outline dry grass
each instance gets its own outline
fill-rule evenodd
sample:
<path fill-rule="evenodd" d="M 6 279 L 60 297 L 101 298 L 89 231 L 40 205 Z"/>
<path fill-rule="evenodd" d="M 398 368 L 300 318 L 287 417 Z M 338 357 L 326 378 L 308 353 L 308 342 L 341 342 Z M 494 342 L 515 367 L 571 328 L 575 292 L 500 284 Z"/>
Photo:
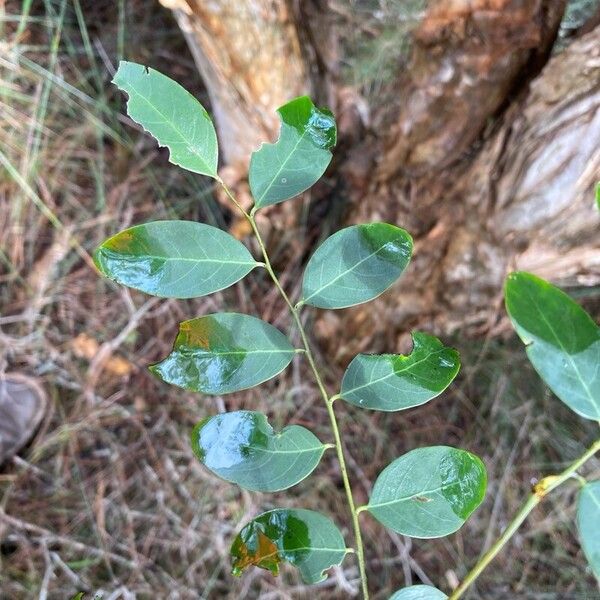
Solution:
<path fill-rule="evenodd" d="M 265 281 L 254 275 L 228 292 L 187 302 L 158 301 L 120 288 L 98 277 L 88 255 L 103 238 L 130 224 L 163 217 L 180 217 L 227 225 L 204 180 L 170 166 L 161 152 L 122 116 L 123 101 L 109 83 L 118 55 L 147 62 L 184 82 L 201 97 L 200 81 L 174 22 L 157 4 L 136 0 L 86 2 L 47 0 L 22 19 L 21 3 L 0 4 L 2 34 L 0 57 L 0 370 L 23 371 L 40 377 L 51 397 L 51 408 L 33 445 L 0 472 L 0 599 L 69 598 L 78 591 L 103 592 L 103 598 L 348 599 L 357 574 L 351 559 L 318 588 L 303 588 L 291 568 L 276 579 L 257 569 L 237 580 L 229 575 L 228 546 L 240 522 L 274 506 L 304 506 L 330 513 L 346 532 L 348 523 L 336 464 L 330 454 L 311 477 L 288 492 L 268 495 L 244 492 L 213 477 L 195 461 L 186 439 L 192 426 L 205 414 L 240 408 L 265 410 L 277 426 L 291 421 L 310 426 L 321 439 L 329 438 L 325 411 L 304 368 L 299 360 L 281 377 L 250 392 L 222 397 L 200 397 L 160 384 L 144 368 L 167 352 L 180 319 L 228 308 L 261 315 L 283 329 L 290 325 L 284 309 Z M 460 577 L 515 512 L 535 477 L 559 469 L 582 451 L 595 433 L 594 425 L 580 420 L 551 397 L 528 366 L 519 343 L 492 340 L 480 343 L 456 339 L 465 367 L 454 390 L 423 408 L 393 416 L 339 407 L 359 504 L 366 500 L 369 486 L 384 465 L 410 448 L 433 443 L 455 444 L 481 454 L 489 468 L 490 486 L 486 503 L 459 533 L 443 540 L 419 541 L 392 535 L 365 515 L 363 519 L 374 599 L 382 600 L 406 581 L 432 580 L 445 589 Z M 575 483 L 556 492 L 532 517 L 470 595 L 471 599 L 591 599 L 600 597 L 579 550 L 573 520 Z M 298 260 L 291 260 L 284 275 L 287 283 L 298 281 Z M 326 375 L 333 389 L 344 365 L 332 365 Z M 589 466 L 590 475 L 600 476 L 599 461 Z M 340 332 L 339 345 L 352 332 Z M 301 226 L 289 238 L 303 235 Z"/>

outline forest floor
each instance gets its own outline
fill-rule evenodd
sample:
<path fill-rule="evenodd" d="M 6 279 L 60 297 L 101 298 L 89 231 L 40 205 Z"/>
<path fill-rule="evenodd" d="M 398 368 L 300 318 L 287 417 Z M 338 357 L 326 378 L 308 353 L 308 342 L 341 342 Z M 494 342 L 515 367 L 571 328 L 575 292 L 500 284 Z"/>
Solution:
<path fill-rule="evenodd" d="M 194 423 L 210 413 L 241 408 L 265 411 L 277 428 L 290 421 L 308 426 L 323 440 L 330 440 L 326 412 L 300 356 L 282 376 L 251 391 L 223 397 L 203 397 L 169 387 L 154 378 L 145 367 L 168 353 L 180 320 L 228 308 L 261 316 L 284 330 L 291 327 L 286 311 L 260 274 L 253 274 L 227 292 L 192 301 L 161 301 L 114 285 L 96 273 L 89 255 L 104 238 L 130 225 L 160 218 L 188 218 L 226 227 L 228 221 L 205 179 L 171 166 L 162 151 L 124 116 L 124 99 L 109 82 L 121 56 L 161 69 L 204 100 L 201 82 L 180 31 L 167 10 L 143 0 L 45 1 L 27 16 L 20 12 L 32 2 L 0 3 L 0 370 L 22 372 L 39 377 L 50 397 L 50 409 L 32 446 L 0 469 L 0 599 L 68 599 L 80 591 L 108 598 L 340 599 L 349 597 L 358 576 L 352 556 L 316 589 L 303 587 L 292 569 L 284 568 L 279 579 L 255 568 L 240 578 L 231 577 L 228 547 L 240 524 L 273 506 L 301 506 L 329 513 L 349 536 L 343 492 L 335 459 L 328 454 L 313 475 L 287 492 L 269 495 L 245 492 L 212 476 L 195 460 L 187 440 Z M 364 503 L 378 472 L 393 459 L 414 447 L 432 444 L 458 445 L 483 457 L 489 472 L 489 489 L 484 504 L 457 534 L 438 540 L 414 540 L 394 535 L 364 514 L 363 526 L 374 600 L 383 600 L 406 582 L 432 581 L 445 591 L 456 585 L 520 506 L 537 477 L 561 470 L 590 444 L 598 426 L 578 418 L 553 397 L 528 365 L 522 345 L 514 338 L 471 340 L 458 337 L 443 341 L 456 346 L 462 355 L 463 371 L 450 390 L 423 408 L 394 415 L 343 408 L 338 409 L 359 505 Z M 574 520 L 576 481 L 559 489 L 539 507 L 471 591 L 469 599 L 598 599 L 600 595 L 579 548 Z M 334 390 L 345 366 L 320 356 L 329 388 Z M 282 276 L 287 285 L 298 280 L 299 256 Z M 289 239 L 304 237 L 304 220 L 300 215 Z M 600 477 L 600 460 L 588 463 L 589 476 Z M 335 333 L 340 348 L 354 332 Z"/>

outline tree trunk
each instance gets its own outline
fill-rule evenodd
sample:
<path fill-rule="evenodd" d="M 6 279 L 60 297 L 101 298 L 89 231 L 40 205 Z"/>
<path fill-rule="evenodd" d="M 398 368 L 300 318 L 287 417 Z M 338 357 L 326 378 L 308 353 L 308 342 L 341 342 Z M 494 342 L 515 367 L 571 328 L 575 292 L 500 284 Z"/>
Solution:
<path fill-rule="evenodd" d="M 600 282 L 599 218 L 593 207 L 592 189 L 600 167 L 600 36 L 598 26 L 548 61 L 565 5 L 565 0 L 433 0 L 413 36 L 413 48 L 408 65 L 403 66 L 392 88 L 400 100 L 378 109 L 369 135 L 362 131 L 356 96 L 337 86 L 339 59 L 325 0 L 298 2 L 255 0 L 234 3 L 193 0 L 161 0 L 164 4 L 177 5 L 176 15 L 188 38 L 211 97 L 226 161 L 245 165 L 250 152 L 277 130 L 274 109 L 295 95 L 310 90 L 308 79 L 339 115 L 343 160 L 335 167 L 343 192 L 350 199 L 349 221 L 386 220 L 403 226 L 415 236 L 415 255 L 411 267 L 393 291 L 371 305 L 319 316 L 317 327 L 325 344 L 334 329 L 356 332 L 353 339 L 367 339 L 371 351 L 402 345 L 398 333 L 415 326 L 446 333 L 459 328 L 477 332 L 494 328 L 499 314 L 503 279 L 509 268 L 529 269 L 562 285 L 594 285 Z M 351 341 L 344 350 L 349 356 L 365 348 Z"/>

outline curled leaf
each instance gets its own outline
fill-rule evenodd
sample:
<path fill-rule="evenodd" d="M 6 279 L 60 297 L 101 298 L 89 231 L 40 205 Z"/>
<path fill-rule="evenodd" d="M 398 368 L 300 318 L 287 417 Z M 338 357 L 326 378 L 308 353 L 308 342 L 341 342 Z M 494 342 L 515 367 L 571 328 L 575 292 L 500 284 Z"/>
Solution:
<path fill-rule="evenodd" d="M 285 336 L 273 326 L 255 317 L 236 313 L 218 313 L 182 322 L 172 352 L 162 361 L 150 367 L 151 371 L 164 381 L 183 388 L 208 394 L 223 394 L 253 387 L 277 375 L 292 361 L 295 351 Z"/>
<path fill-rule="evenodd" d="M 208 417 L 197 424 L 192 433 L 192 447 L 199 460 L 214 473 L 225 480 L 233 482 L 248 490 L 273 492 L 289 488 L 304 479 L 316 468 L 327 446 L 321 443 L 318 438 L 307 429 L 297 425 L 286 426 L 280 433 L 275 433 L 262 413 L 250 411 L 235 411 Z"/>
<path fill-rule="evenodd" d="M 408 355 L 396 355 L 392 354 L 378 355 L 361 354 L 355 357 L 347 368 L 342 381 L 340 397 L 350 403 L 363 408 L 386 411 L 396 411 L 422 405 L 440 394 L 452 381 L 459 371 L 460 363 L 458 352 L 452 348 L 446 347 L 435 337 L 424 333 L 413 332 L 413 351 Z"/>
<path fill-rule="evenodd" d="M 322 176 L 332 157 L 330 150 L 335 144 L 337 135 L 334 117 L 329 110 L 317 108 L 308 96 L 302 96 L 291 101 L 278 109 L 278 113 L 281 120 L 281 129 L 279 139 L 273 144 L 263 144 L 260 149 L 252 154 L 249 170 L 249 183 L 257 208 L 276 204 L 300 194 L 314 184 Z"/>
<path fill-rule="evenodd" d="M 298 568 L 303 581 L 308 584 L 316 583 L 326 578 L 326 570 L 335 565 L 340 565 L 347 551 L 343 538 L 337 526 L 328 518 L 316 512 L 303 509 L 274 509 L 255 518 L 242 529 L 232 544 L 231 555 L 233 560 L 232 573 L 239 576 L 248 566 L 255 566 L 268 570 L 275 576 L 279 573 L 280 563 L 285 561 Z"/>

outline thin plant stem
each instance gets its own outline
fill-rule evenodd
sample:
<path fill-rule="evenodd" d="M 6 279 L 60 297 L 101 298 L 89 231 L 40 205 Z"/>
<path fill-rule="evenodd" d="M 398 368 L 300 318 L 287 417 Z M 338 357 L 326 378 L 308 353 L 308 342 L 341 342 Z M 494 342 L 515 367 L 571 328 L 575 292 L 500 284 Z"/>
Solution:
<path fill-rule="evenodd" d="M 285 291 L 272 267 L 264 241 L 257 226 L 254 216 L 256 208 L 249 213 L 242 207 L 222 180 L 218 180 L 227 195 L 248 220 L 261 251 L 264 261 L 264 266 L 278 291 L 287 305 L 301 337 L 306 357 L 312 371 L 319 390 L 326 406 L 334 439 L 336 452 L 340 468 L 348 505 L 352 518 L 352 522 L 356 544 L 356 548 L 363 598 L 369 600 L 364 550 L 358 517 L 348 473 L 343 447 L 338 425 L 333 406 L 334 401 L 340 396 L 329 396 L 315 361 L 313 352 L 300 317 L 299 306 L 293 304 Z"/>
<path fill-rule="evenodd" d="M 545 477 L 534 486 L 532 493 L 522 507 L 509 524 L 503 533 L 469 573 L 463 581 L 450 596 L 448 600 L 456 600 L 462 596 L 497 555 L 516 532 L 535 507 L 551 492 L 570 478 L 578 479 L 577 470 L 600 450 L 600 438 L 580 457 L 559 474 Z"/>

